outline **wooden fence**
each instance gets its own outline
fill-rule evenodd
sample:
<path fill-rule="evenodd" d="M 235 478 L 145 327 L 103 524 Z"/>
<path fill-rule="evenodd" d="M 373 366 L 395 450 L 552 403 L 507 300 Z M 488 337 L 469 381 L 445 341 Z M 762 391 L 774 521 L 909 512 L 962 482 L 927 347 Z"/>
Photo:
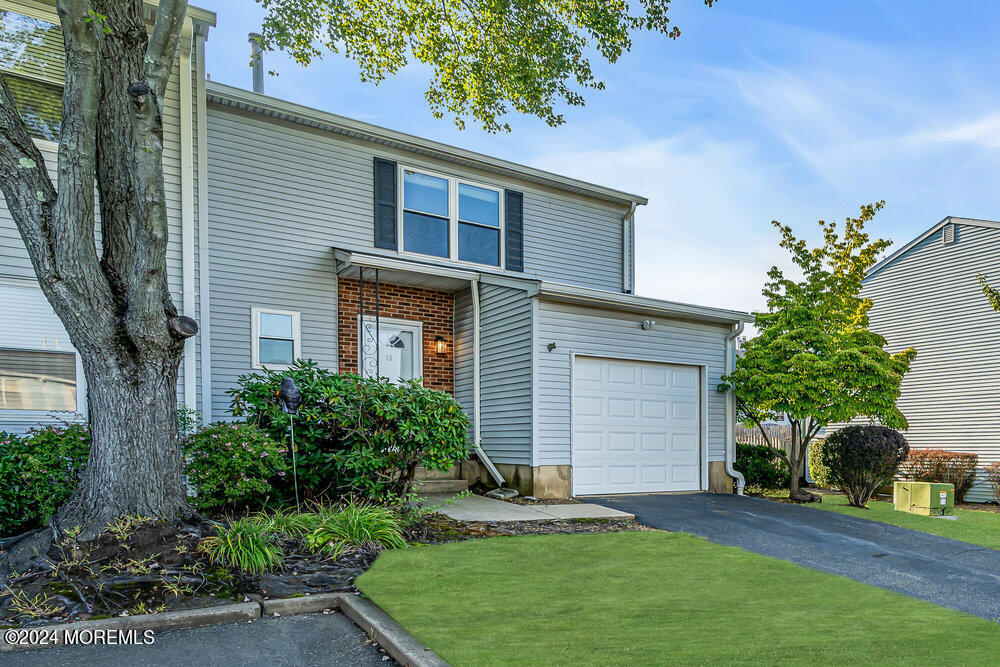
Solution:
<path fill-rule="evenodd" d="M 765 438 L 759 427 L 749 428 L 741 424 L 736 424 L 736 442 L 744 444 L 769 445 L 783 449 L 787 454 L 791 455 L 791 427 L 787 425 L 773 424 L 765 425 L 764 428 L 771 443 Z M 803 473 L 807 462 L 803 459 Z"/>

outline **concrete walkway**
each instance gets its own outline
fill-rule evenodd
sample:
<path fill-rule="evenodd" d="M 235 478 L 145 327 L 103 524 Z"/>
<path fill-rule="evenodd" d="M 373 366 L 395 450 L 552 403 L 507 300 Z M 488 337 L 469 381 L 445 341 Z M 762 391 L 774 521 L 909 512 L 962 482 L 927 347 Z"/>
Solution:
<path fill-rule="evenodd" d="M 574 519 L 634 519 L 634 514 L 590 503 L 522 505 L 476 495 L 458 499 L 449 494 L 428 494 L 425 506 L 436 507 L 438 512 L 453 519 L 462 521 L 505 522 L 567 520 Z"/>
<path fill-rule="evenodd" d="M 742 496 L 697 493 L 684 495 L 643 495 L 606 497 L 595 500 L 610 507 L 633 512 L 643 524 L 666 530 L 688 532 L 722 544 L 730 545 L 885 588 L 989 619 L 1000 619 L 1000 551 L 875 521 L 813 508 Z M 734 593 L 738 596 L 738 573 L 734 573 Z M 891 610 L 886 610 L 887 622 L 891 622 Z"/>

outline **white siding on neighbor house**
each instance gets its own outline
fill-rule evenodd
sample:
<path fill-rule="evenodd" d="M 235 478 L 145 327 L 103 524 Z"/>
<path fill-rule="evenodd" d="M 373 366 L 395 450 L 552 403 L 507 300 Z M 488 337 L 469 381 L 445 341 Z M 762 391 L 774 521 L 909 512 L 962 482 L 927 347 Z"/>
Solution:
<path fill-rule="evenodd" d="M 642 330 L 639 323 L 648 316 L 605 310 L 601 310 L 538 300 L 534 340 L 535 356 L 535 417 L 536 421 L 534 465 L 571 465 L 571 355 L 602 356 L 645 361 L 707 366 L 708 384 L 707 444 L 709 461 L 723 461 L 725 454 L 725 398 L 715 390 L 724 371 L 724 342 L 729 329 L 723 326 L 657 318 L 653 330 Z M 548 343 L 556 343 L 552 352 L 547 349 Z"/>
<path fill-rule="evenodd" d="M 227 390 L 235 386 L 237 377 L 251 370 L 251 307 L 298 311 L 301 318 L 301 357 L 315 360 L 321 367 L 336 370 L 338 357 L 337 280 L 331 248 L 351 236 L 350 213 L 340 210 L 339 187 L 311 185 L 304 170 L 291 170 L 288 165 L 299 164 L 293 144 L 268 148 L 264 131 L 252 125 L 248 127 L 242 117 L 208 107 L 208 183 L 212 385 L 213 420 L 230 417 Z M 322 173 L 333 168 L 331 164 L 313 163 L 310 168 Z M 370 225 L 371 207 L 366 211 Z"/>
<path fill-rule="evenodd" d="M 163 158 L 164 181 L 168 222 L 168 237 L 166 270 L 168 287 L 178 311 L 182 310 L 183 299 L 181 170 L 180 65 L 178 60 L 168 83 L 163 112 L 164 151 Z M 26 250 L 5 202 L 0 195 L 0 278 L 24 278 L 34 280 L 35 276 Z M 57 155 L 50 142 L 46 142 L 42 151 L 46 166 L 54 183 L 56 178 Z M 178 394 L 182 401 L 184 368 L 182 363 L 179 371 Z M 196 367 L 200 379 L 200 335 L 196 339 Z M 200 319 L 198 308 L 197 267 L 195 281 L 195 318 Z M 194 208 L 195 239 L 197 237 L 197 200 L 192 192 Z M 201 74 L 192 60 L 192 82 Z M 198 132 L 198 118 L 192 112 L 192 130 Z M 193 184 L 196 189 L 198 175 L 192 163 Z M 97 244 L 100 253 L 99 220 Z M 192 84 L 192 96 L 197 88 Z M 53 12 L 52 21 L 57 21 Z M 192 98 L 192 107 L 196 106 Z"/>
<path fill-rule="evenodd" d="M 58 352 L 73 352 L 74 348 L 62 324 L 34 279 L 18 279 L 0 278 L 0 337 L 0 348 Z M 81 389 L 85 384 L 82 368 L 78 360 L 76 373 L 77 393 L 77 413 L 60 412 L 9 410 L 0 409 L 0 432 L 22 433 L 35 426 L 45 423 L 58 423 L 80 419 L 85 412 L 84 393 Z M 8 316 L 17 313 L 17 318 Z"/>
<path fill-rule="evenodd" d="M 281 213 L 294 227 L 312 231 L 335 246 L 361 250 L 374 248 L 373 209 L 373 159 L 376 155 L 405 165 L 524 193 L 524 273 L 511 272 L 512 276 L 533 278 L 621 292 L 623 280 L 623 217 L 628 210 L 606 202 L 514 180 L 420 155 L 352 139 L 344 136 L 210 103 L 209 111 L 212 139 L 209 156 L 221 149 L 256 169 L 252 202 L 260 208 Z M 233 193 L 214 190 L 215 205 L 242 204 Z M 267 242 L 255 234 L 244 239 L 250 246 Z M 212 179 L 218 185 L 240 176 L 221 175 Z M 233 191 L 245 190 L 238 183 Z"/>
<path fill-rule="evenodd" d="M 480 335 L 481 357 L 481 443 L 484 450 L 494 463 L 531 465 L 532 459 L 532 299 L 524 290 L 500 285 L 482 284 L 480 289 L 481 329 Z"/>
<path fill-rule="evenodd" d="M 870 315 L 871 328 L 886 338 L 888 350 L 894 352 L 912 346 L 918 353 L 904 380 L 898 406 L 910 424 L 905 436 L 912 447 L 978 452 L 981 465 L 1000 459 L 1000 315 L 990 308 L 977 282 L 977 273 L 987 273 L 994 282 L 1000 282 L 1000 225 L 955 223 L 955 242 L 944 246 L 940 229 L 866 279 L 862 293 L 874 302 Z M 984 501 L 990 498 L 983 476 L 969 496 L 969 500 Z"/>

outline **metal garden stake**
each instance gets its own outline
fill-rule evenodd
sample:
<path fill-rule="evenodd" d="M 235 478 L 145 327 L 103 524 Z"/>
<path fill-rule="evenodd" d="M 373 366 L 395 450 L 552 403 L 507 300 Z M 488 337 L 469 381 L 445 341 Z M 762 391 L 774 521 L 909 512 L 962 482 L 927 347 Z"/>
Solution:
<path fill-rule="evenodd" d="M 301 397 L 300 392 L 291 376 L 286 376 L 282 378 L 279 391 L 279 398 L 283 411 L 289 415 L 290 419 L 290 437 L 293 462 L 293 480 L 297 511 L 300 511 L 298 486 L 297 485 L 297 463 L 296 448 L 294 438 L 294 417 L 301 403 Z"/>

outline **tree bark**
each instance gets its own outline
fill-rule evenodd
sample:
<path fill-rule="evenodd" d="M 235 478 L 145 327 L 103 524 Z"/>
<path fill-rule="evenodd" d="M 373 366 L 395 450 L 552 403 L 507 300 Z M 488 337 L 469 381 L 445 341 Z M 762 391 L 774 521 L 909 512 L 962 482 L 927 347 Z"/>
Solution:
<path fill-rule="evenodd" d="M 197 323 L 178 314 L 168 290 L 166 276 L 167 216 L 163 169 L 163 100 L 177 51 L 187 0 L 160 0 L 152 34 L 147 33 L 143 0 L 55 0 L 66 48 L 66 69 L 56 188 L 49 180 L 41 154 L 34 145 L 5 86 L 0 82 L 0 187 L 26 246 L 41 287 L 82 359 L 88 387 L 88 411 L 92 443 L 88 463 L 71 498 L 57 514 L 57 525 L 82 528 L 84 537 L 98 533 L 116 518 L 130 514 L 171 519 L 187 511 L 177 419 L 177 380 L 184 339 L 197 331 Z M 102 245 L 100 257 L 95 246 L 95 178 L 100 199 Z"/>

